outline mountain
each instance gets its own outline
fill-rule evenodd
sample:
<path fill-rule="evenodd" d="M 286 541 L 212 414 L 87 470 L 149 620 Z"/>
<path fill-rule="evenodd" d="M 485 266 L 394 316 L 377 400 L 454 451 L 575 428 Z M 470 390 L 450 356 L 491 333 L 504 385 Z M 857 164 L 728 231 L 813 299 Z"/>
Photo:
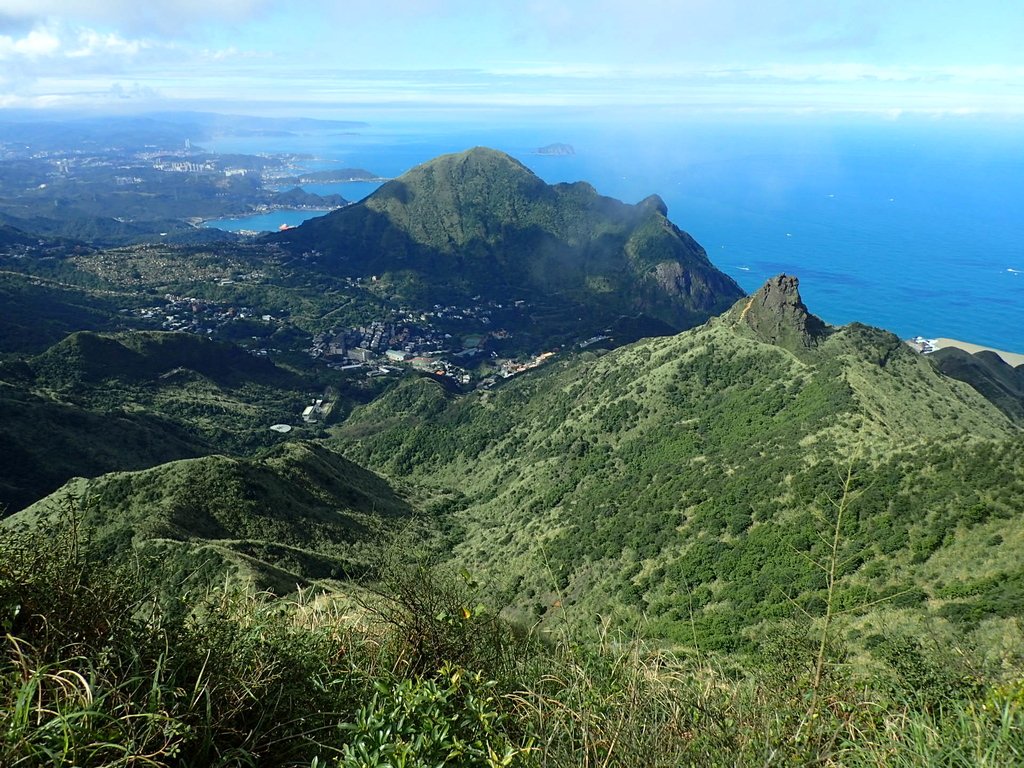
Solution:
<path fill-rule="evenodd" d="M 323 196 L 305 191 L 300 187 L 296 186 L 288 190 L 276 193 L 273 197 L 274 204 L 289 207 L 324 207 L 335 208 L 346 205 L 348 201 L 338 194 L 327 195 Z"/>
<path fill-rule="evenodd" d="M 564 156 L 575 155 L 575 150 L 573 146 L 565 143 L 553 143 L 537 148 L 534 153 L 541 155 Z"/>
<path fill-rule="evenodd" d="M 357 576 L 369 565 L 374 540 L 389 522 L 406 518 L 413 509 L 383 479 L 312 443 L 295 442 L 282 445 L 260 459 L 239 459 L 216 455 L 172 462 L 137 472 L 115 472 L 92 480 L 78 479 L 2 523 L 9 530 L 29 530 L 41 522 L 75 510 L 91 556 L 102 558 L 122 557 L 132 552 L 144 559 L 154 556 L 168 584 L 208 579 L 215 583 L 231 573 L 283 594 L 316 580 Z"/>
<path fill-rule="evenodd" d="M 0 354 L 14 353 L 31 354 L 40 352 L 74 331 L 107 329 L 118 314 L 120 297 L 107 292 L 86 290 L 54 280 L 42 279 L 9 271 L 0 271 Z"/>
<path fill-rule="evenodd" d="M 0 223 L 0 249 L 10 248 L 16 246 L 37 246 L 41 239 L 6 223 Z"/>
<path fill-rule="evenodd" d="M 704 325 L 671 337 L 650 339 L 600 356 L 584 352 L 490 390 L 457 398 L 427 379 L 411 380 L 358 411 L 336 431 L 337 444 L 349 457 L 386 475 L 459 492 L 462 504 L 450 523 L 463 533 L 453 556 L 458 563 L 511 582 L 522 617 L 543 622 L 588 621 L 599 615 L 620 623 L 640 622 L 652 636 L 691 646 L 732 651 L 755 644 L 759 626 L 804 612 L 818 617 L 826 603 L 828 546 L 838 529 L 836 604 L 864 617 L 853 625 L 932 620 L 973 628 L 983 619 L 1024 615 L 1018 589 L 1024 577 L 1015 549 L 1024 538 L 1024 438 L 1007 417 L 965 383 L 946 377 L 893 334 L 860 324 L 830 328 L 804 307 L 795 278 L 780 276 Z"/>
<path fill-rule="evenodd" d="M 4 224 L 11 228 L 34 233 L 50 241 L 82 242 L 94 245 L 114 245 L 155 240 L 159 233 L 194 229 L 178 220 L 161 218 L 140 222 L 130 222 L 107 215 L 102 215 L 80 210 L 66 199 L 62 204 L 58 215 L 46 216 L 28 211 L 21 211 L 22 216 L 0 212 L 0 224 Z"/>
<path fill-rule="evenodd" d="M 273 423 L 296 423 L 310 395 L 324 392 L 320 383 L 250 355 L 235 346 L 184 333 L 144 332 L 105 334 L 81 331 L 67 337 L 37 356 L 0 365 L 0 435 L 5 445 L 5 460 L 0 467 L 0 504 L 14 512 L 78 475 L 91 476 L 116 470 L 135 470 L 178 459 L 218 452 L 246 453 L 278 443 L 282 436 L 268 429 Z M 336 394 L 335 404 L 341 411 L 345 398 Z"/>
<path fill-rule="evenodd" d="M 80 390 L 83 385 L 96 385 L 111 381 L 150 383 L 162 377 L 187 370 L 224 385 L 249 380 L 258 380 L 265 384 L 293 386 L 299 382 L 297 377 L 265 360 L 256 358 L 234 345 L 208 340 L 195 334 L 151 331 L 142 331 L 108 334 L 85 331 L 73 333 L 30 361 L 30 366 L 49 387 Z"/>
<path fill-rule="evenodd" d="M 281 233 L 268 235 L 266 240 L 315 261 L 320 268 L 348 276 L 377 277 L 383 290 L 401 299 L 432 304 L 481 296 L 498 301 L 523 300 L 535 307 L 534 321 L 567 330 L 600 330 L 620 316 L 646 315 L 681 330 L 721 312 L 744 294 L 734 281 L 716 269 L 698 243 L 668 220 L 665 204 L 655 195 L 633 206 L 602 196 L 586 183 L 548 185 L 515 159 L 491 149 L 477 148 L 436 158 L 387 183 L 364 200 Z"/>
<path fill-rule="evenodd" d="M 973 354 L 954 347 L 946 347 L 931 353 L 930 358 L 942 373 L 967 383 L 1019 424 L 1024 424 L 1024 366 L 1012 367 L 994 352 L 984 351 Z"/>
<path fill-rule="evenodd" d="M 140 410 L 114 412 L 94 410 L 33 392 L 31 388 L 0 381 L 0 440 L 4 446 L 4 459 L 0 468 L 0 515 L 21 509 L 58 488 L 70 478 L 76 476 L 93 476 L 116 470 L 138 469 L 181 458 L 197 456 L 212 450 L 203 440 L 180 425 L 157 414 Z"/>
<path fill-rule="evenodd" d="M 859 324 L 829 327 L 807 309 L 794 277 L 782 275 L 697 328 L 604 352 L 566 352 L 546 366 L 488 389 L 458 396 L 428 377 L 410 375 L 336 426 L 325 443 L 285 442 L 259 458 L 208 456 L 80 481 L 11 518 L 10 527 L 59 513 L 69 491 L 85 514 L 96 551 L 154 553 L 181 574 L 202 567 L 206 579 L 231 571 L 281 592 L 292 585 L 356 575 L 375 557 L 373 541 L 413 514 L 413 505 L 392 489 L 400 486 L 435 511 L 418 521 L 453 563 L 507 587 L 510 615 L 546 626 L 590 623 L 598 615 L 620 624 L 637 623 L 658 641 L 723 651 L 751 650 L 763 629 L 798 614 L 816 617 L 830 604 L 848 613 L 847 638 L 865 652 L 877 627 L 932 625 L 963 634 L 1024 615 L 1024 571 L 1018 553 L 1024 538 L 1024 432 L 974 388 L 944 374 L 891 333 Z M 263 429 L 271 413 L 236 393 L 263 378 L 269 405 L 289 374 L 201 339 L 170 334 L 75 335 L 42 356 L 4 368 L 8 383 L 67 398 L 97 414 L 107 394 L 114 422 L 140 407 L 201 436 L 206 453 L 220 440 Z M 832 577 L 821 565 L 831 558 L 837 563 Z"/>
<path fill-rule="evenodd" d="M 828 333 L 827 327 L 820 319 L 811 314 L 799 295 L 797 277 L 782 274 L 772 279 L 741 305 L 742 309 L 737 313 L 738 304 L 729 314 L 735 326 L 748 329 L 754 337 L 768 344 L 778 346 L 798 355 L 816 348 Z"/>

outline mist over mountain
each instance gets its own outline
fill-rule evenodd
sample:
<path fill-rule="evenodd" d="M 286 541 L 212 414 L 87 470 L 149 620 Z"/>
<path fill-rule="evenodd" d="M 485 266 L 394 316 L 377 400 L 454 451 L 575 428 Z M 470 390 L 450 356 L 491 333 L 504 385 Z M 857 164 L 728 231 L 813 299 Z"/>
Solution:
<path fill-rule="evenodd" d="M 563 323 L 605 324 L 619 316 L 645 314 L 681 330 L 725 309 L 743 293 L 733 280 L 713 267 L 702 247 L 668 220 L 664 203 L 654 195 L 633 206 L 600 195 L 587 183 L 548 185 L 513 158 L 494 150 L 478 148 L 430 161 L 389 182 L 361 202 L 268 237 L 267 241 L 314 259 L 319 268 L 346 275 L 378 278 L 400 298 L 415 300 L 431 297 L 444 301 L 479 295 L 495 299 L 535 299 L 547 301 Z"/>

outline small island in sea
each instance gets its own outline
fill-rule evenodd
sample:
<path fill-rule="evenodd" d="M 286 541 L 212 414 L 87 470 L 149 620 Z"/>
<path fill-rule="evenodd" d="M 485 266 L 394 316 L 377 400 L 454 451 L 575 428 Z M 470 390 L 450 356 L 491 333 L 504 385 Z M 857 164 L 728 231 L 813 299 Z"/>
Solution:
<path fill-rule="evenodd" d="M 535 154 L 541 155 L 560 156 L 566 156 L 575 155 L 575 150 L 572 145 L 564 143 L 554 143 L 535 149 Z"/>

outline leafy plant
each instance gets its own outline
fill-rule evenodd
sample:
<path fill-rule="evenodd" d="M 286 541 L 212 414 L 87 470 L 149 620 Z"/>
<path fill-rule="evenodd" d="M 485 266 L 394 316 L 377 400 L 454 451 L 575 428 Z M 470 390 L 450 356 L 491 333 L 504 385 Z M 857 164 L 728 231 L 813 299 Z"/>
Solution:
<path fill-rule="evenodd" d="M 373 698 L 357 712 L 355 721 L 341 725 L 348 739 L 337 762 L 339 768 L 411 768 L 421 766 L 451 766 L 455 768 L 493 768 L 522 765 L 531 751 L 529 744 L 518 746 L 512 744 L 506 731 L 508 717 L 501 711 L 492 681 L 486 681 L 480 673 L 472 673 L 446 663 L 433 677 L 376 682 Z"/>

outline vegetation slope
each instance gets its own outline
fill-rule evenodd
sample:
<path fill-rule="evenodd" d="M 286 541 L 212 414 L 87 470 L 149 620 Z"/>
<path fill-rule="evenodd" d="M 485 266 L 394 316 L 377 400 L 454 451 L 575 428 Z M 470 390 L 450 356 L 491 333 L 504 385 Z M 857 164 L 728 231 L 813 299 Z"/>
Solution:
<path fill-rule="evenodd" d="M 1018 424 L 1024 424 L 1024 365 L 1015 367 L 1008 364 L 997 354 L 989 351 L 981 351 L 973 354 L 954 347 L 948 347 L 936 351 L 930 356 L 941 372 L 948 376 L 967 382 Z"/>
<path fill-rule="evenodd" d="M 600 616 L 643 623 L 648 633 L 692 649 L 747 650 L 756 646 L 764 624 L 798 615 L 822 616 L 831 603 L 851 616 L 847 630 L 870 646 L 890 626 L 934 622 L 951 631 L 974 631 L 987 618 L 996 624 L 1022 614 L 1024 573 L 1016 556 L 1022 541 L 1024 439 L 1006 416 L 964 383 L 946 377 L 892 334 L 857 324 L 831 329 L 805 311 L 793 279 L 779 278 L 703 326 L 670 338 L 649 340 L 600 356 L 584 354 L 489 392 L 454 398 L 429 380 L 412 380 L 357 412 L 337 430 L 338 445 L 351 457 L 388 475 L 460 491 L 463 506 L 450 522 L 461 542 L 455 560 L 510 579 L 521 616 L 548 623 L 569 616 L 590 624 Z"/>
<path fill-rule="evenodd" d="M 368 548 L 390 523 L 397 530 L 411 511 L 410 505 L 379 477 L 312 443 L 292 442 L 277 447 L 262 458 L 246 459 L 215 455 L 170 462 L 142 471 L 109 473 L 93 480 L 78 479 L 5 521 L 9 530 L 31 531 L 74 510 L 91 558 L 102 560 L 132 556 L 158 560 L 164 586 L 180 591 L 184 582 L 204 586 L 230 576 L 285 595 L 316 580 L 353 578 L 366 570 L 372 559 Z"/>
<path fill-rule="evenodd" d="M 268 430 L 271 424 L 295 422 L 310 394 L 322 395 L 323 389 L 314 379 L 251 356 L 235 346 L 184 333 L 140 332 L 106 334 L 84 331 L 73 333 L 41 354 L 0 367 L 0 433 L 5 439 L 6 459 L 0 471 L 1 502 L 13 511 L 44 496 L 75 475 L 93 476 L 109 471 L 138 469 L 171 460 L 218 452 L 244 454 L 277 443 L 281 436 Z"/>
<path fill-rule="evenodd" d="M 455 397 L 428 378 L 412 378 L 351 415 L 328 444 L 288 443 L 257 459 L 210 456 L 79 481 L 0 524 L 0 706 L 0 761 L 60 765 L 452 765 L 463 766 L 828 764 L 876 766 L 1016 764 L 1024 755 L 1024 575 L 1021 570 L 1024 440 L 1010 419 L 965 383 L 946 377 L 890 334 L 857 324 L 831 329 L 805 310 L 794 279 L 781 276 L 706 325 L 678 335 L 558 362 L 490 391 Z M 126 381 L 152 378 L 145 347 L 174 349 L 176 338 L 114 339 L 89 335 L 71 345 L 110 350 Z M 65 353 L 39 363 L 40 373 L 71 390 L 111 384 L 102 366 L 72 366 L 69 377 L 58 375 Z M 312 584 L 316 591 L 286 605 L 236 589 L 240 580 L 281 593 Z M 408 555 L 410 537 L 444 558 L 440 567 Z M 191 370 L 227 382 L 231 371 L 207 370 L 205 350 L 195 350 Z M 648 645 L 609 629 L 631 625 L 658 644 Z M 390 482 L 339 456 L 341 449 L 392 478 Z M 504 589 L 477 586 L 480 577 Z"/>

